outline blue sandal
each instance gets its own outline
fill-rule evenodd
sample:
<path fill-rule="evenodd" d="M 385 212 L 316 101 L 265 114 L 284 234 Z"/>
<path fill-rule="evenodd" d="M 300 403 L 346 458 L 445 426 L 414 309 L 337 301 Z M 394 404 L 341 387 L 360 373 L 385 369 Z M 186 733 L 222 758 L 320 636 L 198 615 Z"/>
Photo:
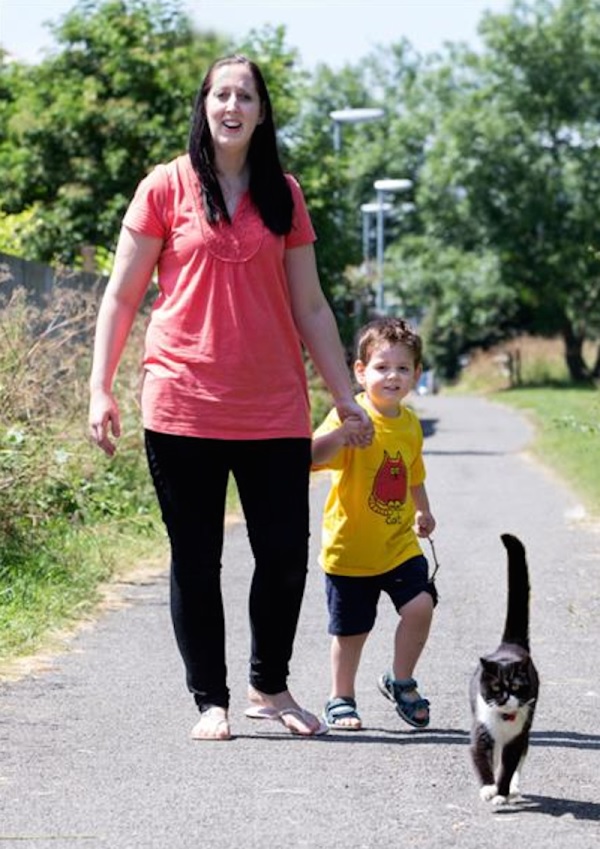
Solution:
<path fill-rule="evenodd" d="M 324 709 L 323 717 L 328 727 L 352 731 L 357 731 L 362 729 L 362 724 L 360 716 L 357 711 L 356 699 L 350 697 L 335 697 L 327 702 Z M 353 719 L 358 720 L 358 724 L 347 725 L 339 720 Z"/>
<path fill-rule="evenodd" d="M 394 703 L 398 714 L 404 721 L 416 728 L 424 728 L 428 726 L 430 720 L 429 711 L 429 700 L 420 697 L 410 701 L 404 693 L 417 690 L 417 683 L 413 678 L 394 680 L 390 674 L 386 673 L 378 679 L 378 688 L 385 697 Z M 426 715 L 418 718 L 414 715 L 422 711 L 426 711 Z"/>

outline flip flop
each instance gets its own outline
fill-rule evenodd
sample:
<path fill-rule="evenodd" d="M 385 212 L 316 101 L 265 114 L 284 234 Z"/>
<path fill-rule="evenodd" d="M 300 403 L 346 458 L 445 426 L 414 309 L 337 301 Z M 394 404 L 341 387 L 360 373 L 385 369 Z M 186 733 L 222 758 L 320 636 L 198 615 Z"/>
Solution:
<path fill-rule="evenodd" d="M 266 706 L 251 705 L 245 711 L 245 716 L 252 719 L 276 721 L 283 725 L 292 735 L 306 737 L 319 736 L 327 733 L 329 729 L 326 723 L 320 722 L 318 729 L 311 734 L 304 734 L 290 727 L 285 721 L 285 717 L 291 715 L 296 717 L 308 725 L 307 716 L 308 712 L 300 708 L 296 708 L 290 707 L 279 710 L 275 708 Z"/>
<path fill-rule="evenodd" d="M 211 713 L 213 709 L 209 708 L 201 712 L 201 717 L 191 731 L 191 735 L 192 739 L 202 741 L 223 741 L 233 739 L 230 732 L 225 736 L 220 736 L 215 733 L 222 727 L 228 728 L 228 720 L 221 715 L 220 710 L 217 714 Z M 201 725 L 205 730 L 209 730 L 213 733 L 210 735 L 204 735 L 200 733 Z"/>

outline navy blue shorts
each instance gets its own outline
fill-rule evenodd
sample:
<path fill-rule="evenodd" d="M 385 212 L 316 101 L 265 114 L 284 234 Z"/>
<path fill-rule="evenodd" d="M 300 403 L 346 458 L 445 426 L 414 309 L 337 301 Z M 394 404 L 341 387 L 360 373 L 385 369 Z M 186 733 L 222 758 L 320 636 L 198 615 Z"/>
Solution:
<path fill-rule="evenodd" d="M 382 592 L 388 595 L 397 611 L 421 593 L 426 591 L 432 598 L 435 607 L 439 598 L 434 584 L 428 580 L 428 563 L 424 555 L 420 555 L 412 558 L 392 570 L 379 575 L 359 577 L 326 574 L 326 589 L 329 614 L 329 634 L 340 636 L 350 636 L 370 632 L 374 626 L 379 598 Z"/>

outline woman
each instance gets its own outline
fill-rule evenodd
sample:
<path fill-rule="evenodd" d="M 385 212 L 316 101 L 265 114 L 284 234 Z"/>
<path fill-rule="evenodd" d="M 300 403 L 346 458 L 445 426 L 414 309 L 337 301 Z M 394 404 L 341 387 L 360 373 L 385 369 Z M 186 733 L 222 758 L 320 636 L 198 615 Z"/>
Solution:
<path fill-rule="evenodd" d="M 298 182 L 283 173 L 278 155 L 270 98 L 259 68 L 243 56 L 218 59 L 207 72 L 194 108 L 188 154 L 156 168 L 142 181 L 124 218 L 113 269 L 98 315 L 91 380 L 90 431 L 93 439 L 110 456 L 120 432 L 119 412 L 112 390 L 115 373 L 137 311 L 157 266 L 160 294 L 155 303 L 146 337 L 142 410 L 148 460 L 171 546 L 171 609 L 175 633 L 200 718 L 192 730 L 193 739 L 230 739 L 225 654 L 225 630 L 220 578 L 227 480 L 230 470 L 236 479 L 255 564 L 250 594 L 251 651 L 248 717 L 276 719 L 292 733 L 309 736 L 323 730 L 317 717 L 299 707 L 287 687 L 288 668 L 305 585 L 308 551 L 308 489 L 311 451 L 308 395 L 300 339 L 330 389 L 341 418 L 356 416 L 364 423 L 356 441 L 369 442 L 371 424 L 355 402 L 336 325 L 319 284 L 313 247 L 314 234 Z"/>

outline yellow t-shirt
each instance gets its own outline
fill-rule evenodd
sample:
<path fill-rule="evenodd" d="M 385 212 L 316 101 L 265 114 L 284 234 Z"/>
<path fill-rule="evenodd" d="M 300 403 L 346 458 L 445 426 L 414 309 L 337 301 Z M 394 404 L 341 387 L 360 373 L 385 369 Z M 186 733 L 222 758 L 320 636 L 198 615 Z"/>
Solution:
<path fill-rule="evenodd" d="M 365 448 L 344 448 L 327 463 L 312 466 L 315 470 L 328 469 L 332 470 L 332 484 L 324 509 L 320 563 L 327 573 L 351 576 L 365 576 L 385 573 L 422 552 L 413 528 L 415 509 L 410 487 L 424 483 L 425 471 L 422 455 L 423 433 L 418 417 L 409 409 L 402 405 L 400 415 L 395 418 L 380 416 L 368 406 L 362 392 L 356 399 L 368 412 L 374 424 L 374 437 L 370 446 Z M 341 420 L 333 409 L 316 431 L 315 436 L 324 435 L 339 426 Z"/>

